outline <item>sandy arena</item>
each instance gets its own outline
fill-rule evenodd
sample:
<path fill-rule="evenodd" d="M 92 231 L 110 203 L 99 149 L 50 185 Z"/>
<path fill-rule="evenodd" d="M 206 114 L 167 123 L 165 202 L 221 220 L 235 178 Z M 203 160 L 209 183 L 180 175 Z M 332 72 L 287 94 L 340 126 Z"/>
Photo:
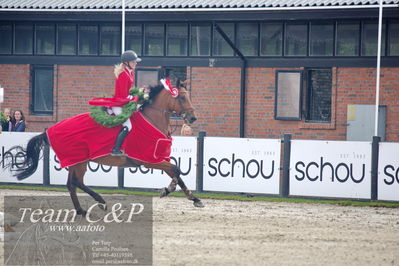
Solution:
<path fill-rule="evenodd" d="M 399 265 L 399 208 L 337 206 L 326 204 L 312 204 L 257 202 L 243 202 L 228 200 L 204 200 L 205 208 L 196 208 L 185 198 L 168 197 L 162 199 L 154 198 L 154 240 L 153 261 L 154 265 L 346 265 Z M 67 193 L 14 190 L 1 189 L 0 193 L 3 204 L 3 195 L 68 195 Z M 1 263 L 3 260 L 3 243 L 1 243 Z"/>

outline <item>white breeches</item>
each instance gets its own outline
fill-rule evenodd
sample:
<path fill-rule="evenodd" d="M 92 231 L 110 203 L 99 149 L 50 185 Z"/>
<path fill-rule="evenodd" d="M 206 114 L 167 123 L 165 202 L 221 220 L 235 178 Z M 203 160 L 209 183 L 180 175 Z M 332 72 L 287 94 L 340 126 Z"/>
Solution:
<path fill-rule="evenodd" d="M 112 111 L 109 109 L 107 109 L 107 112 L 110 114 L 115 113 L 113 114 L 118 115 L 122 113 L 122 107 L 111 107 Z M 131 130 L 132 126 L 130 119 L 128 119 L 123 123 L 124 124 L 122 125 L 127 127 L 129 131 Z"/>

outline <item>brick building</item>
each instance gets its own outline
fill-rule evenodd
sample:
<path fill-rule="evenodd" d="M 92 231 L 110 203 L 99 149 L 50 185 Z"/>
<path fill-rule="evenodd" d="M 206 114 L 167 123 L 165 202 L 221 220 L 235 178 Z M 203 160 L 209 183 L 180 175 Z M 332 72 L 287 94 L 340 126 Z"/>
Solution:
<path fill-rule="evenodd" d="M 213 4 L 200 0 L 186 3 L 172 1 L 149 4 L 145 1 L 126 1 L 126 28 L 125 47 L 136 51 L 143 59 L 136 72 L 137 85 L 155 82 L 162 76 L 174 76 L 190 80 L 189 87 L 193 103 L 197 110 L 198 120 L 193 127 L 195 131 L 206 131 L 208 136 L 222 136 L 260 138 L 278 138 L 285 133 L 293 133 L 293 138 L 337 140 L 371 138 L 368 134 L 351 137 L 348 130 L 352 122 L 362 118 L 367 127 L 372 127 L 375 118 L 362 112 L 363 107 L 375 105 L 376 97 L 377 34 L 378 30 L 378 1 L 316 1 L 300 3 L 296 1 L 241 1 L 226 3 L 217 1 Z M 90 110 L 87 101 L 102 94 L 112 95 L 114 85 L 113 66 L 118 60 L 121 50 L 121 1 L 52 1 L 34 0 L 26 4 L 20 0 L 5 0 L 0 3 L 0 87 L 4 87 L 4 102 L 0 104 L 1 108 L 21 109 L 25 113 L 28 131 L 42 131 L 60 120 Z M 380 105 L 384 115 L 381 120 L 382 137 L 387 141 L 399 142 L 399 0 L 384 2 L 382 35 Z"/>

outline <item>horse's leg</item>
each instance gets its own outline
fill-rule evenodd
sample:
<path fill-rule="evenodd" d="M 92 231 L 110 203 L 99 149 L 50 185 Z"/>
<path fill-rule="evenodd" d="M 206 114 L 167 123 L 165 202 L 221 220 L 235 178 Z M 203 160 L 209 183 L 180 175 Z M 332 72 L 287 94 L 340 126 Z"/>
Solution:
<path fill-rule="evenodd" d="M 74 186 L 79 188 L 88 194 L 95 200 L 100 204 L 97 205 L 101 208 L 99 209 L 106 210 L 107 208 L 107 206 L 105 201 L 99 194 L 95 192 L 85 185 L 83 180 L 85 172 L 86 172 L 87 168 L 87 163 L 83 163 L 85 164 L 81 164 L 77 165 L 78 169 L 81 174 L 76 176 L 76 178 L 72 179 L 72 183 Z"/>
<path fill-rule="evenodd" d="M 168 187 L 169 188 L 164 188 L 161 192 L 161 197 L 167 196 L 169 194 L 174 191 L 175 191 L 176 185 L 177 184 L 183 191 L 188 199 L 193 201 L 194 202 L 194 206 L 199 207 L 204 207 L 204 205 L 200 199 L 194 196 L 191 190 L 189 190 L 183 181 L 180 176 L 181 172 L 179 168 L 176 166 L 168 162 L 162 162 L 164 163 L 156 164 L 144 164 L 145 167 L 150 168 L 159 169 L 164 171 L 173 179 Z"/>
<path fill-rule="evenodd" d="M 79 215 L 85 216 L 87 212 L 81 208 L 76 192 L 76 186 L 74 180 L 78 178 L 76 176 L 78 171 L 76 170 L 78 170 L 76 165 L 74 166 L 69 167 L 68 177 L 67 186 L 68 189 L 74 206 L 77 213 Z"/>

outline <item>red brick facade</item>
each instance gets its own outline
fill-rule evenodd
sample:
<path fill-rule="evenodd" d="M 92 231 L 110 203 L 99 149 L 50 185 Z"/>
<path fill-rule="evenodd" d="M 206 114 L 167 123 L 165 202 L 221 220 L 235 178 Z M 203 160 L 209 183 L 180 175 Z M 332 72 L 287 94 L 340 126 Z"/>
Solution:
<path fill-rule="evenodd" d="M 374 68 L 333 68 L 332 121 L 328 124 L 309 123 L 302 121 L 283 121 L 274 119 L 275 72 L 278 68 L 247 68 L 245 137 L 254 138 L 280 138 L 283 133 L 293 133 L 293 138 L 302 139 L 346 140 L 347 104 L 375 104 L 375 81 L 376 73 Z M 30 96 L 30 65 L 8 65 L 0 64 L 0 85 L 5 88 L 4 103 L 0 104 L 1 109 L 7 107 L 24 111 L 27 122 L 27 131 L 40 131 L 65 118 L 81 113 L 89 111 L 88 100 L 103 94 L 113 94 L 114 79 L 112 66 L 78 66 L 56 65 L 54 69 L 54 116 L 36 116 L 29 114 Z M 187 75 L 191 81 L 190 87 L 192 96 L 192 101 L 197 110 L 198 120 L 193 127 L 196 133 L 200 131 L 206 131 L 208 136 L 222 136 L 239 137 L 240 68 L 224 68 L 188 67 Z M 399 68 L 381 68 L 381 77 L 380 105 L 387 105 L 386 141 L 399 142 Z"/>

